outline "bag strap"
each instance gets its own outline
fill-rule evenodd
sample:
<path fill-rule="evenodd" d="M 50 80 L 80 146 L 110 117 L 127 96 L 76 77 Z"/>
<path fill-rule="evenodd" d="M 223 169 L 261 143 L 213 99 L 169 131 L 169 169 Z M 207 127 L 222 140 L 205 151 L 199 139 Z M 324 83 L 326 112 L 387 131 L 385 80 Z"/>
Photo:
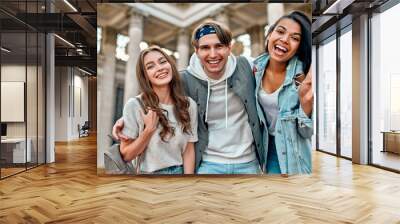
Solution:
<path fill-rule="evenodd" d="M 140 168 L 142 156 L 142 154 L 140 154 L 136 157 L 135 161 L 136 159 L 136 166 L 135 168 L 136 174 L 140 174 Z M 147 110 L 142 100 L 139 96 L 137 96 L 135 97 L 145 114 L 147 113 Z"/>
<path fill-rule="evenodd" d="M 136 98 L 138 102 L 141 107 L 141 109 L 145 112 L 143 113 L 147 113 L 147 110 L 142 100 L 139 96 L 134 97 Z"/>

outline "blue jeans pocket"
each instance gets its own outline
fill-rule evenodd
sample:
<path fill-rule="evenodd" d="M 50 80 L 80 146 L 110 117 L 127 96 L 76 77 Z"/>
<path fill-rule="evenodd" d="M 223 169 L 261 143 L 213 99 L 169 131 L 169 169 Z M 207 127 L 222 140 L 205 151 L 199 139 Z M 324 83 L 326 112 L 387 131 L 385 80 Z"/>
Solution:
<path fill-rule="evenodd" d="M 254 161 L 246 162 L 247 163 L 230 164 L 216 163 L 214 162 L 202 161 L 198 170 L 198 174 L 260 174 L 261 172 L 258 161 L 256 160 L 252 160 Z"/>
<path fill-rule="evenodd" d="M 183 167 L 181 166 L 172 166 L 170 167 L 164 168 L 153 172 L 152 174 L 183 174 Z"/>

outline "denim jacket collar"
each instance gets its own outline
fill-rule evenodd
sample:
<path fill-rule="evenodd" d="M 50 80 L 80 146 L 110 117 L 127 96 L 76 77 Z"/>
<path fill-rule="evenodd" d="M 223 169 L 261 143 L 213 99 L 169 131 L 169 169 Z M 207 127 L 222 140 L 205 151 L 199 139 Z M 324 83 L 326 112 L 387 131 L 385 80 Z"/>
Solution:
<path fill-rule="evenodd" d="M 299 71 L 298 66 L 302 66 L 301 61 L 298 60 L 297 56 L 293 56 L 288 63 L 286 69 L 286 76 L 284 81 L 283 86 L 287 86 L 293 82 L 293 78 L 296 74 L 297 71 Z M 270 58 L 270 56 L 268 53 L 264 53 L 255 59 L 254 64 L 255 69 L 254 70 L 255 76 L 257 80 L 258 80 L 262 79 L 266 66 L 267 65 Z"/>

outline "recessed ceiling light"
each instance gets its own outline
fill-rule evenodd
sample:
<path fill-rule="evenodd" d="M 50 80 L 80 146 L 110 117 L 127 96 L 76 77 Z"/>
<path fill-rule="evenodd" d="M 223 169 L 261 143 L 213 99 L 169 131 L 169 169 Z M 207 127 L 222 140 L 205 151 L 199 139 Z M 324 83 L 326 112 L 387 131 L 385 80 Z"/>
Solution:
<path fill-rule="evenodd" d="M 1 47 L 1 50 L 5 52 L 10 53 L 12 51 L 4 47 Z"/>
<path fill-rule="evenodd" d="M 69 2 L 67 1 L 69 0 L 64 0 L 64 1 L 70 8 L 76 12 L 78 12 L 78 10 Z"/>
<path fill-rule="evenodd" d="M 93 75 L 87 71 L 82 69 L 78 67 L 78 70 L 82 71 L 84 73 L 89 75 L 89 76 Z"/>
<path fill-rule="evenodd" d="M 54 34 L 54 36 L 61 40 L 65 43 L 74 48 L 75 48 L 75 45 L 74 45 L 65 39 L 60 36 L 56 34 Z"/>
<path fill-rule="evenodd" d="M 329 14 L 335 15 L 342 14 L 344 9 L 353 3 L 356 0 L 337 0 L 326 9 L 322 14 L 327 15 L 331 15 Z"/>

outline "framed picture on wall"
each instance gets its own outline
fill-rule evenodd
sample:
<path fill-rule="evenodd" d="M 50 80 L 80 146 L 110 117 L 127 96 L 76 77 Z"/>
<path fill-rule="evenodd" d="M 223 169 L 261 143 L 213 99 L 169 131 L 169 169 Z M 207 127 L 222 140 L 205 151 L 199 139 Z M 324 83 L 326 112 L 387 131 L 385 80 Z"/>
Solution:
<path fill-rule="evenodd" d="M 7 82 L 3 81 L 5 82 L 1 82 L 1 122 L 24 122 L 24 111 L 25 89 L 25 82 Z"/>

